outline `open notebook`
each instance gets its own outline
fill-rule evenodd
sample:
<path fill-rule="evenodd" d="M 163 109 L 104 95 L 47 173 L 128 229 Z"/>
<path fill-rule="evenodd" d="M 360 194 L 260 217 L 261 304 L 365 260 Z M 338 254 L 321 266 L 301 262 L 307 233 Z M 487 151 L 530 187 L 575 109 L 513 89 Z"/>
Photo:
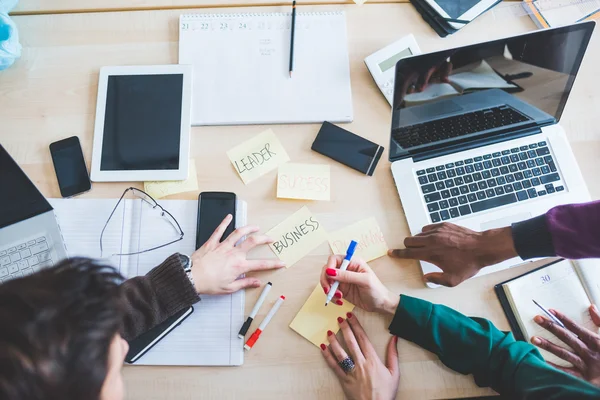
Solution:
<path fill-rule="evenodd" d="M 462 71 L 449 76 L 447 83 L 436 83 L 430 84 L 421 92 L 407 94 L 404 99 L 407 106 L 421 104 L 444 97 L 449 97 L 476 91 L 490 89 L 504 89 L 510 91 L 521 89 L 516 85 L 507 81 L 502 77 L 483 59 L 481 62 L 470 69 L 461 68 Z"/>
<path fill-rule="evenodd" d="M 530 341 L 532 336 L 538 336 L 546 338 L 556 344 L 565 347 L 566 345 L 546 330 L 542 328 L 533 321 L 534 316 L 544 314 L 531 300 L 535 300 L 547 309 L 557 309 L 579 324 L 595 332 L 599 331 L 589 316 L 588 307 L 592 304 L 600 305 L 600 261 L 592 259 L 576 261 L 559 260 L 508 281 L 496 285 L 495 289 L 515 337 L 519 340 Z M 543 350 L 540 350 L 545 359 L 560 365 L 569 366 L 570 364 Z"/>
<path fill-rule="evenodd" d="M 338 11 L 298 12 L 296 18 L 293 78 L 289 74 L 291 13 L 213 13 L 181 15 L 179 23 L 179 63 L 193 65 L 192 125 L 219 125 L 297 123 L 352 122 L 353 114 L 345 13 Z"/>
<path fill-rule="evenodd" d="M 215 296 L 202 296 L 201 302 L 195 305 L 192 315 L 137 361 L 135 365 L 243 365 L 243 340 L 239 339 L 237 334 L 244 321 L 245 292 L 241 291 L 231 295 Z M 183 240 L 163 248 L 132 256 L 110 256 L 110 254 L 138 251 L 168 242 L 180 236 L 171 225 L 139 199 L 127 199 L 121 204 L 104 233 L 104 257 L 109 264 L 117 268 L 126 278 L 145 274 L 175 252 L 191 255 L 195 248 L 197 213 L 197 200 L 161 200 L 160 205 L 170 212 L 179 223 L 184 233 Z M 53 207 L 70 257 L 81 256 L 101 258 L 99 240 L 102 229 L 116 203 L 116 199 L 48 199 Z M 246 204 L 238 201 L 236 226 L 246 225 Z"/>

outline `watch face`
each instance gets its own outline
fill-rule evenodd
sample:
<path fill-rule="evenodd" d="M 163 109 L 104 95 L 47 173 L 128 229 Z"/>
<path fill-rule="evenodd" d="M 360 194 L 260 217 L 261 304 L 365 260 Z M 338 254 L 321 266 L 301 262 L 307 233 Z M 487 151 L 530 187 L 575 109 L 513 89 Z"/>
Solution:
<path fill-rule="evenodd" d="M 191 260 L 189 256 L 180 254 L 180 256 L 184 270 L 186 271 L 190 271 L 191 269 Z"/>

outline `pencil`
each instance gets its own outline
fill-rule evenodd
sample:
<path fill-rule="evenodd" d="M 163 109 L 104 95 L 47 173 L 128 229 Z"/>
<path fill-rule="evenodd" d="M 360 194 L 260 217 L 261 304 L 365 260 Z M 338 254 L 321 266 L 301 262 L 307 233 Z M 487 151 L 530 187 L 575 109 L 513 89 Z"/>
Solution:
<path fill-rule="evenodd" d="M 294 60 L 294 42 L 295 30 L 296 8 L 296 0 L 293 0 L 292 9 L 291 33 L 290 54 L 289 69 L 290 79 L 292 76 Z"/>

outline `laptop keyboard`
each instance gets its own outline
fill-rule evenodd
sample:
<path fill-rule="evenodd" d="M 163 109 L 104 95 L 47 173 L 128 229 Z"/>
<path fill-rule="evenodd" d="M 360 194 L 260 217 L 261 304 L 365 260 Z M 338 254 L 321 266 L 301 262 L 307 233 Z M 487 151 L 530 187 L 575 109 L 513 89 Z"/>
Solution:
<path fill-rule="evenodd" d="M 510 149 L 416 171 L 416 176 L 419 182 L 429 214 L 432 223 L 449 220 L 498 207 L 560 192 L 565 190 L 554 160 L 545 141 L 535 143 Z"/>
<path fill-rule="evenodd" d="M 37 238 L 14 245 L 7 248 L 0 248 L 0 279 L 3 282 L 13 279 L 31 274 L 38 271 L 43 268 L 49 267 L 53 265 L 53 261 L 51 257 L 51 251 L 45 236 Z"/>
<path fill-rule="evenodd" d="M 503 106 L 490 108 L 460 115 L 419 124 L 400 128 L 393 133 L 394 138 L 403 149 L 435 142 L 469 134 L 511 125 L 527 121 L 531 119 L 504 104 Z"/>

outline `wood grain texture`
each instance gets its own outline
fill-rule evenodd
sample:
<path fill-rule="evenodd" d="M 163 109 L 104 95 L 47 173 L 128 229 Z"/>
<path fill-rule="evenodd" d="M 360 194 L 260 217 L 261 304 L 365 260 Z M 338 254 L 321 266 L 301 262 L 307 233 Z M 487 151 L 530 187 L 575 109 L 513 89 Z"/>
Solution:
<path fill-rule="evenodd" d="M 65 13 L 102 12 L 145 10 L 195 8 L 228 7 L 263 6 L 290 6 L 292 1 L 278 0 L 204 0 L 200 1 L 190 0 L 52 0 L 21 0 L 11 14 L 16 15 L 52 14 Z M 299 0 L 296 2 L 300 5 L 354 4 L 353 0 Z M 367 0 L 373 4 L 400 3 L 408 3 L 410 0 Z M 507 0 L 511 1 L 521 1 L 519 0 Z"/>
<path fill-rule="evenodd" d="M 89 165 L 91 150 L 99 68 L 105 65 L 123 65 L 177 63 L 178 45 L 178 15 L 186 10 L 170 10 L 15 17 L 21 33 L 23 55 L 14 66 L 0 74 L 0 120 L 2 124 L 1 141 L 47 197 L 59 197 L 59 192 L 48 149 L 49 143 L 73 135 L 79 136 Z M 129 399 L 268 398 L 337 399 L 343 396 L 333 374 L 328 370 L 317 349 L 287 327 L 317 282 L 320 269 L 330 251 L 325 243 L 290 269 L 259 275 L 274 283 L 273 295 L 285 293 L 287 300 L 257 345 L 247 355 L 244 366 L 235 368 L 191 368 L 125 367 L 125 378 Z M 401 246 L 409 231 L 390 171 L 390 163 L 383 157 L 373 177 L 366 177 L 309 150 L 319 125 L 271 126 L 294 162 L 331 164 L 332 196 L 331 202 L 307 202 L 277 199 L 275 170 L 246 187 L 235 173 L 225 153 L 235 145 L 263 131 L 266 126 L 196 127 L 192 129 L 192 157 L 196 159 L 200 191 L 221 190 L 235 192 L 249 203 L 249 223 L 260 225 L 265 232 L 306 203 L 328 231 L 333 231 L 370 216 L 376 217 L 390 248 Z M 526 17 L 499 22 L 490 13 L 449 38 L 440 39 L 408 4 L 368 5 L 362 6 L 313 6 L 313 10 L 344 9 L 347 13 L 352 89 L 356 121 L 343 127 L 387 147 L 389 138 L 390 107 L 374 83 L 363 61 L 364 57 L 408 33 L 414 33 L 423 51 L 430 51 L 533 30 L 535 25 Z M 396 261 L 384 257 L 372 262 L 372 267 L 391 290 L 452 306 L 465 314 L 488 317 L 502 329 L 509 327 L 493 292 L 493 285 L 534 268 L 530 264 L 469 281 L 453 289 L 426 289 L 418 264 L 412 261 Z M 595 67 L 600 63 L 600 37 L 596 31 L 561 123 L 566 130 L 593 198 L 600 198 L 600 183 L 597 178 L 600 149 L 600 127 L 595 121 L 600 105 Z M 449 371 L 432 355 L 405 341 L 399 343 L 402 377 L 398 399 L 446 398 L 491 394 L 491 390 L 477 388 L 471 378 Z M 356 311 L 381 357 L 389 336 L 387 328 L 390 321 L 377 315 Z M 82 197 L 118 197 L 130 183 L 94 183 L 91 191 Z M 247 291 L 247 311 L 252 307 L 260 291 Z M 254 252 L 253 257 L 275 257 L 267 248 Z M 198 193 L 187 193 L 169 198 L 195 199 Z M 280 11 L 288 8 L 272 7 L 261 11 Z"/>

